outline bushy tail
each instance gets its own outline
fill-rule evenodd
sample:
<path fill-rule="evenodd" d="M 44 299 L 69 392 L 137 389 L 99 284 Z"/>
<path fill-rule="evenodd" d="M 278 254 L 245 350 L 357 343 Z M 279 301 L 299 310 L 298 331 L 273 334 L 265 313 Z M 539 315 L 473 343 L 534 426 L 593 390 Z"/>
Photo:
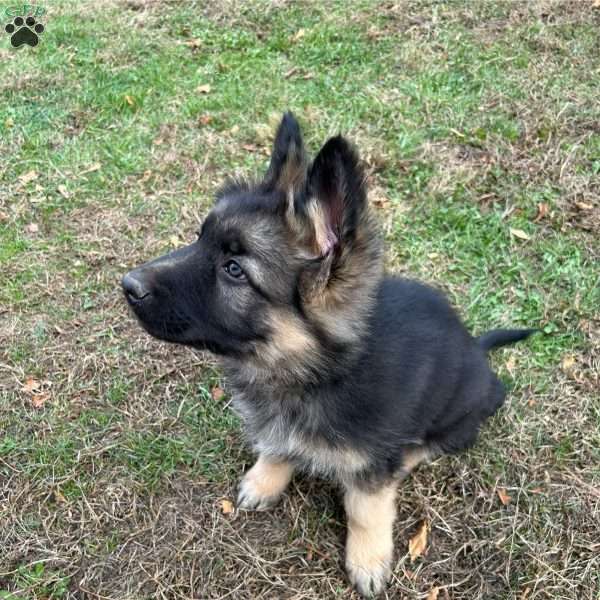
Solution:
<path fill-rule="evenodd" d="M 538 329 L 497 329 L 485 333 L 477 338 L 479 345 L 486 351 L 525 339 L 532 334 L 539 331 Z"/>

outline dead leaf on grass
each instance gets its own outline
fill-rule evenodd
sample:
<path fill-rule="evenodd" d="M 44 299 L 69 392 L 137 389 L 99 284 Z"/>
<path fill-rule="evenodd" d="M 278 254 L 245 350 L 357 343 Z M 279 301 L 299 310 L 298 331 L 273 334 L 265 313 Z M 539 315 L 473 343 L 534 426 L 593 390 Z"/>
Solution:
<path fill-rule="evenodd" d="M 525 241 L 530 240 L 530 236 L 524 231 L 520 229 L 512 228 L 509 229 L 511 235 Z"/>
<path fill-rule="evenodd" d="M 423 520 L 416 535 L 409 540 L 409 554 L 412 562 L 413 562 L 424 553 L 427 546 L 428 533 L 429 529 L 427 522 Z"/>
<path fill-rule="evenodd" d="M 440 588 L 436 585 L 435 587 L 431 589 L 426 598 L 426 600 L 438 600 L 438 597 L 440 592 Z"/>
<path fill-rule="evenodd" d="M 513 375 L 516 365 L 516 359 L 514 355 L 511 355 L 505 364 L 506 368 L 511 375 Z"/>
<path fill-rule="evenodd" d="M 211 392 L 211 396 L 214 401 L 218 401 L 222 399 L 225 394 L 225 392 L 221 387 L 217 386 L 216 386 L 212 388 Z"/>
<path fill-rule="evenodd" d="M 538 203 L 537 208 L 537 213 L 534 219 L 533 220 L 534 224 L 540 221 L 547 216 L 547 215 L 549 211 L 549 205 L 546 203 Z"/>
<path fill-rule="evenodd" d="M 579 209 L 583 211 L 592 210 L 594 205 L 586 203 L 582 202 L 575 202 L 575 204 L 577 207 Z"/>
<path fill-rule="evenodd" d="M 226 515 L 229 514 L 233 513 L 235 509 L 233 504 L 230 500 L 226 499 L 222 499 L 224 500 L 221 500 L 221 509 L 222 513 Z"/>
<path fill-rule="evenodd" d="M 65 185 L 61 184 L 57 186 L 57 189 L 61 196 L 62 196 L 66 199 L 68 199 L 70 196 L 68 191 Z"/>
<path fill-rule="evenodd" d="M 284 79 L 288 79 L 299 71 L 299 67 L 295 66 L 290 69 L 284 74 Z"/>
<path fill-rule="evenodd" d="M 38 380 L 34 378 L 28 378 L 23 385 L 22 390 L 28 393 L 33 393 L 37 391 L 41 388 L 41 382 Z"/>
<path fill-rule="evenodd" d="M 197 92 L 203 94 L 209 94 L 212 88 L 211 87 L 209 84 L 205 84 L 198 86 L 196 89 Z"/>
<path fill-rule="evenodd" d="M 38 409 L 43 407 L 46 402 L 50 397 L 50 394 L 47 392 L 43 392 L 38 394 L 34 394 L 31 400 L 31 403 L 33 407 Z"/>
<path fill-rule="evenodd" d="M 38 174 L 34 169 L 23 174 L 18 177 L 19 181 L 24 185 L 38 178 Z"/>
<path fill-rule="evenodd" d="M 303 28 L 299 28 L 296 32 L 291 38 L 292 42 L 296 42 L 298 41 L 306 35 L 306 30 Z"/>
<path fill-rule="evenodd" d="M 55 499 L 58 503 L 63 504 L 67 503 L 67 499 L 65 497 L 59 489 L 54 489 L 53 494 Z"/>
<path fill-rule="evenodd" d="M 207 114 L 206 114 L 199 116 L 199 122 L 200 124 L 205 126 L 211 123 L 213 119 L 211 115 Z"/>
<path fill-rule="evenodd" d="M 561 370 L 566 373 L 569 373 L 575 365 L 576 361 L 575 357 L 572 355 L 565 355 L 562 360 L 561 363 Z"/>
<path fill-rule="evenodd" d="M 91 165 L 87 168 L 80 172 L 79 175 L 83 175 L 86 174 L 100 170 L 102 166 L 101 163 L 97 162 Z"/>
<path fill-rule="evenodd" d="M 199 39 L 193 38 L 195 39 L 188 40 L 184 42 L 184 46 L 185 45 L 193 49 L 196 49 L 201 47 L 203 42 Z"/>
<path fill-rule="evenodd" d="M 0 211 L 0 222 L 7 222 L 9 219 L 9 215 L 6 213 L 2 211 Z"/>
<path fill-rule="evenodd" d="M 507 506 L 512 500 L 511 496 L 506 492 L 505 488 L 497 488 L 497 494 L 501 502 L 504 506 Z"/>
<path fill-rule="evenodd" d="M 35 223 L 30 223 L 26 225 L 25 226 L 25 230 L 26 232 L 31 234 L 35 234 L 39 232 L 39 225 Z"/>

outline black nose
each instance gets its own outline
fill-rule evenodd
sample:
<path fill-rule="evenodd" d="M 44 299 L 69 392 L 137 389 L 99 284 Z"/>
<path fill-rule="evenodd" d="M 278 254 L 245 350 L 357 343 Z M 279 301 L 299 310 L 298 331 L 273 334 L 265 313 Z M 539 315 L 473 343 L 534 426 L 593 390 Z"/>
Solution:
<path fill-rule="evenodd" d="M 131 271 L 124 276 L 122 280 L 122 286 L 128 300 L 131 304 L 139 304 L 142 300 L 150 295 L 147 283 L 144 282 L 143 275 L 138 271 Z"/>

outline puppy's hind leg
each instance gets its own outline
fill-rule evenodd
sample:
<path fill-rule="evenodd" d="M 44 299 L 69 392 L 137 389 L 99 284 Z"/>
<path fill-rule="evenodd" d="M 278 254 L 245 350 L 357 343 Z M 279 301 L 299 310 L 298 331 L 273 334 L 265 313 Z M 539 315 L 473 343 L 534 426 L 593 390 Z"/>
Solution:
<path fill-rule="evenodd" d="M 237 508 L 245 510 L 265 510 L 275 505 L 290 481 L 293 473 L 293 467 L 288 461 L 279 461 L 272 457 L 261 455 L 255 464 L 245 475 L 240 484 L 237 500 Z"/>
<path fill-rule="evenodd" d="M 379 594 L 384 588 L 390 576 L 393 556 L 393 524 L 396 512 L 395 500 L 397 482 L 391 482 L 375 490 L 364 489 L 355 485 L 347 486 L 344 499 L 347 516 L 346 569 L 351 581 L 363 596 L 368 597 Z"/>

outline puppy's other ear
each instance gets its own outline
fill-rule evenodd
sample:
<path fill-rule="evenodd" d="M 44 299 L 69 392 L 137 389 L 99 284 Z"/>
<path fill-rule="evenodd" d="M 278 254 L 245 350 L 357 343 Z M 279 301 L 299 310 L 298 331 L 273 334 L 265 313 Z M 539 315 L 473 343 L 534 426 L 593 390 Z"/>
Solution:
<path fill-rule="evenodd" d="M 304 186 L 306 182 L 308 163 L 299 124 L 291 112 L 285 112 L 276 134 L 272 154 L 267 172 L 264 178 L 263 185 L 267 191 L 281 190 L 287 194 L 300 191 Z"/>
<path fill-rule="evenodd" d="M 320 151 L 312 164 L 308 178 L 308 192 L 306 197 L 305 212 L 314 227 L 314 247 L 320 256 L 325 256 L 335 248 L 341 248 L 354 237 L 358 223 L 366 206 L 366 193 L 365 176 L 361 167 L 358 155 L 352 145 L 343 136 L 337 136 L 328 140 Z"/>

